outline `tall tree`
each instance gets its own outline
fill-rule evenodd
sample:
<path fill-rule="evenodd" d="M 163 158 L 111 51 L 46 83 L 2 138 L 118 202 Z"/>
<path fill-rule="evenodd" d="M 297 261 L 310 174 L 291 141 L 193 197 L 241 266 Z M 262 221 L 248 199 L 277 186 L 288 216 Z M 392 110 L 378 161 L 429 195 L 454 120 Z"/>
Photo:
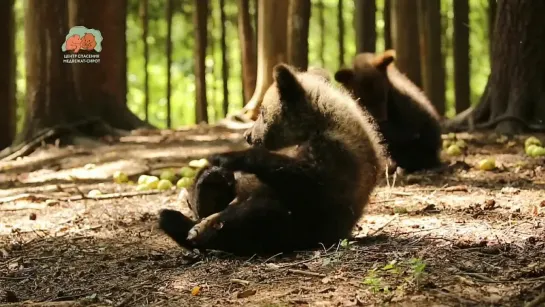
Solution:
<path fill-rule="evenodd" d="M 250 0 L 238 0 L 238 22 L 239 38 L 241 45 L 243 90 L 244 94 L 244 102 L 248 102 L 252 96 L 255 90 L 257 75 L 257 66 L 256 43 L 255 37 L 251 22 L 250 9 Z"/>
<path fill-rule="evenodd" d="M 413 1 L 399 0 L 391 0 L 391 12 L 392 38 L 393 46 L 396 50 L 396 65 L 401 72 L 405 73 L 410 80 L 418 86 L 422 86 L 421 76 L 420 57 L 418 21 L 418 13 L 417 6 Z"/>
<path fill-rule="evenodd" d="M 125 1 L 96 0 L 92 1 L 76 0 L 70 1 L 72 22 L 99 30 L 104 34 L 103 46 L 109 46 L 100 52 L 100 63 L 81 64 L 77 63 L 64 63 L 62 47 L 68 33 L 67 5 L 65 1 L 46 2 L 39 0 L 27 0 L 25 10 L 25 41 L 37 44 L 25 51 L 27 95 L 25 122 L 18 141 L 30 140 L 45 130 L 54 131 L 58 134 L 65 132 L 74 132 L 60 137 L 67 142 L 74 141 L 73 134 L 94 137 L 101 135 L 117 133 L 111 127 L 128 130 L 140 127 L 151 127 L 132 114 L 126 106 L 125 22 Z M 82 125 L 81 122 L 87 122 L 91 118 L 100 118 L 96 125 Z M 71 129 L 51 129 L 60 125 Z M 86 53 L 96 54 L 93 50 Z"/>
<path fill-rule="evenodd" d="M 434 105 L 440 115 L 444 115 L 445 111 L 445 70 L 442 52 L 441 36 L 442 32 L 441 27 L 441 0 L 418 0 L 419 15 L 420 46 L 422 66 L 422 78 L 424 91 Z"/>
<path fill-rule="evenodd" d="M 259 109 L 265 93 L 273 81 L 273 69 L 276 64 L 287 61 L 287 19 L 289 4 L 289 0 L 258 0 L 258 47 L 257 54 L 258 58 L 256 87 L 251 99 L 245 106 L 242 111 L 244 115 L 236 117 L 244 121 L 255 120 L 259 113 Z"/>
<path fill-rule="evenodd" d="M 306 70 L 308 66 L 308 45 L 309 25 L 311 10 L 311 0 L 290 0 L 288 18 L 288 41 L 287 45 L 288 63 L 302 70 Z"/>
<path fill-rule="evenodd" d="M 226 41 L 227 37 L 226 24 L 227 20 L 225 10 L 225 0 L 219 0 L 220 16 L 220 27 L 221 31 L 220 33 L 221 37 L 220 39 L 221 47 L 222 69 L 222 82 L 223 102 L 222 106 L 223 112 L 223 116 L 227 115 L 229 104 L 229 92 L 228 88 L 229 70 L 229 66 L 227 52 L 227 46 Z"/>
<path fill-rule="evenodd" d="M 393 45 L 392 43 L 391 28 L 391 0 L 384 0 L 383 14 L 384 26 L 384 43 L 385 49 L 391 49 Z"/>
<path fill-rule="evenodd" d="M 103 37 L 102 44 L 103 48 L 100 52 L 100 64 L 78 64 L 64 65 L 72 68 L 77 99 L 87 106 L 99 106 L 94 113 L 98 112 L 100 117 L 112 126 L 120 129 L 129 130 L 148 125 L 146 125 L 126 107 L 127 84 L 126 27 L 127 0 L 112 1 L 106 0 L 68 0 L 69 12 L 69 26 L 80 26 L 99 30 Z M 65 39 L 65 33 L 61 39 Z"/>
<path fill-rule="evenodd" d="M 147 42 L 148 35 L 149 31 L 149 24 L 148 15 L 149 5 L 148 0 L 142 0 L 140 3 L 140 16 L 142 23 L 142 39 L 144 47 L 144 93 L 145 121 L 149 121 L 149 74 L 148 70 L 149 58 L 149 46 Z"/>
<path fill-rule="evenodd" d="M 356 53 L 367 52 L 375 52 L 376 46 L 376 0 L 355 0 L 355 15 L 354 17 L 356 37 Z"/>
<path fill-rule="evenodd" d="M 194 3 L 195 10 L 194 15 L 194 21 L 196 37 L 195 44 L 195 70 L 196 92 L 196 107 L 195 105 L 196 112 L 195 117 L 197 123 L 208 122 L 206 86 L 206 67 L 205 62 L 206 58 L 207 36 L 207 23 L 209 0 L 195 0 Z"/>
<path fill-rule="evenodd" d="M 338 5 L 337 9 L 338 15 L 337 14 L 338 32 L 339 56 L 339 67 L 343 67 L 345 62 L 344 58 L 345 54 L 345 33 L 344 12 L 344 8 L 343 6 L 344 0 L 338 0 Z"/>
<path fill-rule="evenodd" d="M 318 19 L 320 35 L 319 36 L 319 54 L 320 64 L 323 68 L 325 65 L 325 14 L 324 9 L 325 11 L 325 5 L 323 0 L 317 0 Z"/>
<path fill-rule="evenodd" d="M 5 0 L 0 2 L 0 41 L 4 42 L 0 47 L 0 138 L 0 149 L 7 147 L 12 143 L 15 136 L 16 124 L 16 99 L 15 66 L 16 62 L 15 49 L 14 13 L 13 8 L 14 0 Z"/>
<path fill-rule="evenodd" d="M 167 54 L 167 81 L 166 98 L 167 96 L 166 111 L 167 116 L 166 127 L 171 128 L 171 83 L 171 77 L 172 55 L 172 31 L 173 9 L 173 0 L 167 0 L 166 10 L 167 32 L 166 52 Z"/>
<path fill-rule="evenodd" d="M 454 74 L 455 102 L 456 112 L 459 113 L 467 109 L 470 105 L 470 70 L 469 47 L 469 0 L 455 0 L 454 3 L 454 31 L 453 35 L 454 43 Z"/>
<path fill-rule="evenodd" d="M 483 94 L 480 104 L 473 109 L 469 109 L 455 118 L 449 123 L 448 127 L 454 130 L 471 128 L 484 129 L 491 128 L 500 133 L 511 135 L 530 130 L 545 130 L 545 30 L 541 14 L 545 9 L 545 2 L 541 1 L 521 0 L 498 0 L 496 22 L 494 26 L 491 71 L 488 85 Z"/>

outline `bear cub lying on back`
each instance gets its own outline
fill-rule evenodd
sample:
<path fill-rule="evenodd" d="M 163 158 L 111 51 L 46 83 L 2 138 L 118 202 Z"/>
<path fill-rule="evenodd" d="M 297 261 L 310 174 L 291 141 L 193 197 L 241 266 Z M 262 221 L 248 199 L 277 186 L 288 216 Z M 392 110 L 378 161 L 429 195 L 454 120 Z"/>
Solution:
<path fill-rule="evenodd" d="M 375 119 L 384 138 L 388 152 L 396 164 L 408 172 L 436 168 L 441 166 L 440 153 L 442 143 L 439 115 L 422 91 L 398 70 L 393 63 L 396 53 L 392 50 L 388 50 L 382 54 L 362 53 L 357 55 L 354 59 L 352 68 L 343 68 L 335 73 L 335 79 L 351 92 L 358 101 Z"/>
<path fill-rule="evenodd" d="M 223 183 L 225 194 L 220 204 L 208 199 L 193 208 L 202 220 L 197 223 L 175 210 L 162 210 L 159 219 L 159 227 L 183 248 L 217 249 L 240 255 L 285 252 L 334 244 L 340 240 L 349 237 L 354 226 L 361 216 L 383 167 L 383 150 L 371 119 L 347 93 L 332 86 L 320 72 L 297 72 L 285 64 L 279 64 L 274 68 L 274 82 L 265 95 L 259 116 L 254 125 L 246 134 L 246 138 L 251 147 L 245 150 L 212 155 L 209 159 L 212 167 L 201 173 L 203 179 L 197 178 L 194 184 L 201 184 L 211 178 L 212 186 Z M 236 203 L 229 205 L 229 198 L 238 197 L 233 172 L 241 172 L 254 175 L 260 183 Z M 278 152 L 290 148 L 289 152 Z M 195 231 L 202 224 L 206 225 Z"/>

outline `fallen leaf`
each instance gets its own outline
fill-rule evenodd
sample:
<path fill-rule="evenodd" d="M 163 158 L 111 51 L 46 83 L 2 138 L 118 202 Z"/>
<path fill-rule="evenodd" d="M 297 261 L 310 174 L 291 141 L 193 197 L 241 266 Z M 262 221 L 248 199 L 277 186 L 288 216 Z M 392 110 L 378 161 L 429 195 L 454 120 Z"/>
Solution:
<path fill-rule="evenodd" d="M 191 290 L 191 294 L 194 296 L 197 296 L 200 292 L 201 287 L 200 286 L 196 286 Z"/>

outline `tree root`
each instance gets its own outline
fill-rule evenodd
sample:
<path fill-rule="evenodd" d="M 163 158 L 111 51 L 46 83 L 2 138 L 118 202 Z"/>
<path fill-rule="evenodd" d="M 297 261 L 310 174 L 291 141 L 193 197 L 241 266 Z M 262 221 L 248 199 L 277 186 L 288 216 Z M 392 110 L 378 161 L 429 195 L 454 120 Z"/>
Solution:
<path fill-rule="evenodd" d="M 62 124 L 36 132 L 33 137 L 26 141 L 23 141 L 16 145 L 6 148 L 0 152 L 0 161 L 10 161 L 30 154 L 43 144 L 48 144 L 55 143 L 58 139 L 63 145 L 74 144 L 81 144 L 82 140 L 89 139 L 94 139 L 108 136 L 116 138 L 127 135 L 127 131 L 114 128 L 99 118 L 94 117 L 68 124 Z"/>

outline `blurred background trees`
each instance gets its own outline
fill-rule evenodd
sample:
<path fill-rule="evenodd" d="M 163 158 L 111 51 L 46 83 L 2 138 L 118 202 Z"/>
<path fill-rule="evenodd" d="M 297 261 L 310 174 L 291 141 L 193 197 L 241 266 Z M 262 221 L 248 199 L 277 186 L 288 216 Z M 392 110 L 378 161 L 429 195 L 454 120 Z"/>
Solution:
<path fill-rule="evenodd" d="M 333 73 L 342 65 L 349 65 L 356 52 L 380 52 L 389 48 L 397 49 L 397 66 L 425 91 L 442 115 L 448 118 L 463 113 L 455 119 L 456 127 L 467 128 L 474 124 L 467 115 L 475 113 L 474 121 L 487 123 L 477 127 L 495 128 L 499 122 L 510 121 L 499 129 L 504 132 L 520 131 L 528 125 L 539 129 L 545 115 L 543 99 L 544 79 L 542 65 L 545 22 L 535 14 L 540 11 L 529 6 L 530 0 L 305 0 L 124 0 L 117 1 L 59 0 L 45 6 L 38 0 L 5 0 L 0 5 L 0 35 L 5 43 L 0 47 L 2 74 L 0 89 L 1 101 L 0 147 L 9 146 L 17 131 L 21 139 L 29 139 L 41 129 L 92 116 L 100 117 L 106 125 L 116 129 L 129 130 L 140 127 L 174 128 L 201 122 L 216 123 L 228 114 L 251 110 L 259 101 L 271 78 L 271 67 L 282 60 L 300 67 L 322 66 Z M 73 24 L 99 29 L 105 39 L 100 64 L 62 64 L 60 47 Z M 485 92 L 482 100 L 498 100 L 502 107 L 488 103 L 473 110 Z M 495 44 L 490 34 L 494 26 L 498 40 Z M 525 106 L 518 109 L 510 104 Z M 526 72 L 531 64 L 533 72 Z M 491 67 L 497 69 L 490 76 Z M 508 82 L 515 76 L 516 82 Z"/>

